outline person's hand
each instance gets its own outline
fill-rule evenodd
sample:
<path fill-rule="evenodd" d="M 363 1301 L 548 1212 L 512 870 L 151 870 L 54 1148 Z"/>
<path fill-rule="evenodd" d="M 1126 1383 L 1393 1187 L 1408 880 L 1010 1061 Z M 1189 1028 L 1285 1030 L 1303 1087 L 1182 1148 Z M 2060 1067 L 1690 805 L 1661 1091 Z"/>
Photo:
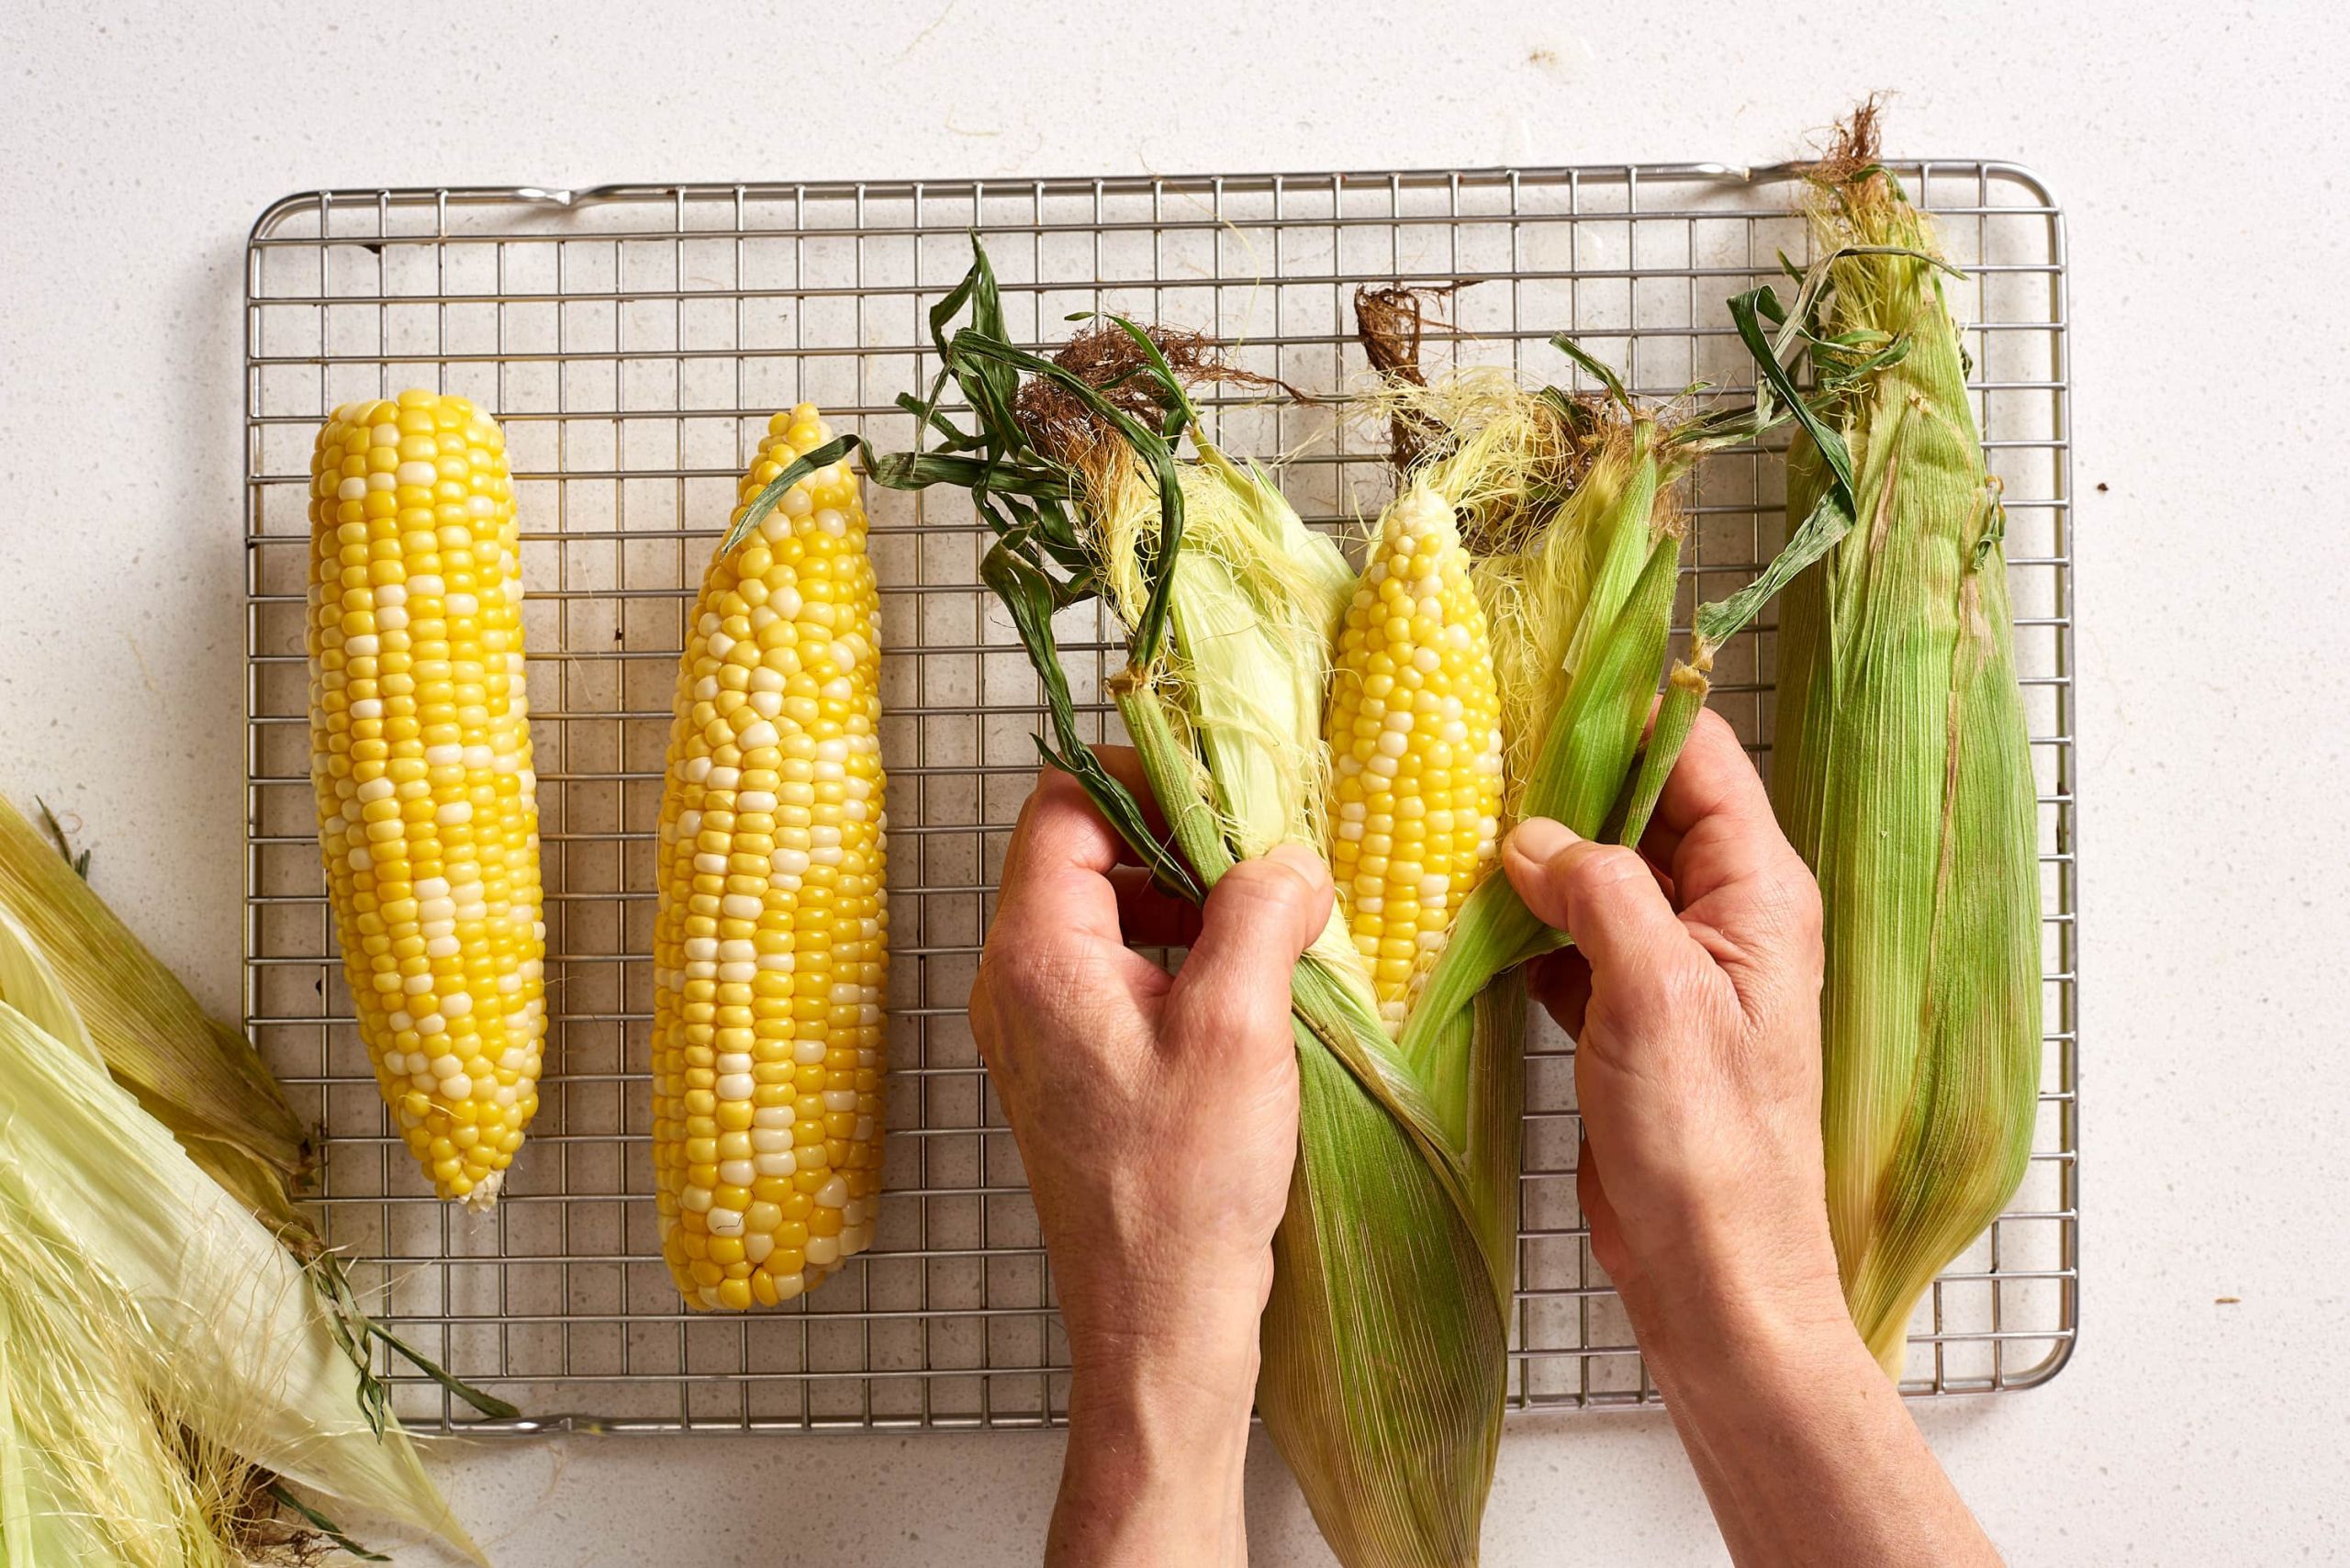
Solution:
<path fill-rule="evenodd" d="M 1843 1315 L 1824 1202 L 1818 997 L 1823 965 L 1817 884 L 1774 823 L 1764 789 L 1725 721 L 1704 712 L 1670 778 L 1639 851 L 1585 841 L 1546 818 L 1524 822 L 1506 842 L 1502 865 L 1533 913 L 1572 936 L 1576 945 L 1539 963 L 1530 988 L 1578 1045 L 1573 1070 L 1584 1137 L 1577 1185 L 1595 1258 L 1613 1278 L 1651 1353 L 1669 1356 L 1675 1335 L 1719 1333 L 1725 1308 L 1838 1319 Z"/>
<path fill-rule="evenodd" d="M 1240 1470 L 1258 1362 L 1258 1326 L 1271 1282 L 1271 1238 L 1284 1209 L 1298 1136 L 1298 1088 L 1288 985 L 1296 959 L 1326 922 L 1334 892 L 1320 857 L 1291 847 L 1233 867 L 1197 912 L 1156 891 L 1071 778 L 1048 768 L 1025 805 L 1011 845 L 968 1010 L 973 1032 L 1018 1143 L 1053 1270 L 1072 1360 L 1071 1444 L 1048 1555 L 1079 1562 L 1240 1561 Z M 1125 946 L 1128 941 L 1191 948 L 1175 977 Z M 1130 754 L 1104 746 L 1104 762 L 1138 783 Z"/>
<path fill-rule="evenodd" d="M 1576 1042 L 1575 1081 L 1584 1133 L 1577 1184 L 1594 1255 L 1611 1278 L 1738 1564 L 1997 1564 L 1998 1555 L 1942 1473 L 1845 1313 L 1827 1217 L 1820 1118 L 1821 910 L 1817 885 L 1775 824 L 1763 788 L 1725 721 L 1701 713 L 1639 850 L 1584 842 L 1553 821 L 1522 823 L 1505 845 L 1502 865 L 1528 908 L 1576 943 L 1538 965 L 1531 988 Z"/>

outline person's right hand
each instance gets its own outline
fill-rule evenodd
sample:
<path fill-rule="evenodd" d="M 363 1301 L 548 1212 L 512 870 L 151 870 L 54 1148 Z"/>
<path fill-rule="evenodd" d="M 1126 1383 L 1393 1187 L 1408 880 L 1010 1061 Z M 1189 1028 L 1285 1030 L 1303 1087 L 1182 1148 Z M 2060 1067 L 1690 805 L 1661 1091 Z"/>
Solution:
<path fill-rule="evenodd" d="M 1666 784 L 1640 851 L 1584 842 L 1553 821 L 1529 819 L 1510 836 L 1502 864 L 1529 910 L 1572 936 L 1576 946 L 1540 961 L 1531 987 L 1576 1041 L 1575 1079 L 1584 1134 L 1577 1181 L 1593 1253 L 1612 1280 L 1739 1568 L 1835 1562 L 1866 1568 L 1920 1562 L 1995 1568 L 2000 1558 L 1944 1475 L 1845 1312 L 1827 1215 L 1820 1113 L 1821 909 L 1818 887 L 1774 823 L 1763 788 L 1725 721 L 1703 712 Z"/>
<path fill-rule="evenodd" d="M 1574 1074 L 1583 1133 L 1577 1183 L 1595 1259 L 1613 1279 L 1651 1358 L 1670 1361 L 1674 1338 L 1740 1331 L 1757 1321 L 1842 1321 L 1843 1311 L 1825 1207 L 1818 1001 L 1822 971 L 1820 902 L 1813 878 L 1775 824 L 1763 787 L 1727 722 L 1703 712 L 1664 790 L 1640 851 L 1586 841 L 1547 818 L 1522 823 L 1504 847 L 1505 872 L 1534 914 L 1573 936 L 1575 946 L 1539 962 L 1531 987 L 1577 1044 Z"/>

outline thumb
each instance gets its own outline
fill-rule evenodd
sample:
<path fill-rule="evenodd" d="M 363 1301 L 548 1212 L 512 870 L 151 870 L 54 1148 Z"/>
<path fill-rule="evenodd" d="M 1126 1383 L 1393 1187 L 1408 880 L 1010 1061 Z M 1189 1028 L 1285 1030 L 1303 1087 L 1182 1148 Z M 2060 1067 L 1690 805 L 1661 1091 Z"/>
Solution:
<path fill-rule="evenodd" d="M 1168 1021 L 1180 1030 L 1203 1030 L 1206 1038 L 1259 1035 L 1278 1029 L 1286 1038 L 1291 975 L 1297 960 L 1327 924 L 1334 896 L 1329 871 L 1319 857 L 1300 846 L 1284 844 L 1263 856 L 1237 863 L 1214 885 L 1202 912 L 1201 929 L 1175 979 L 1166 1004 Z"/>
<path fill-rule="evenodd" d="M 1628 847 L 1595 843 L 1548 818 L 1528 818 L 1513 832 L 1504 847 L 1503 867 L 1513 887 L 1536 917 L 1571 935 L 1590 964 L 1595 991 L 1635 984 L 1643 972 L 1653 976 L 1683 958 L 1699 952 L 1643 859 Z"/>

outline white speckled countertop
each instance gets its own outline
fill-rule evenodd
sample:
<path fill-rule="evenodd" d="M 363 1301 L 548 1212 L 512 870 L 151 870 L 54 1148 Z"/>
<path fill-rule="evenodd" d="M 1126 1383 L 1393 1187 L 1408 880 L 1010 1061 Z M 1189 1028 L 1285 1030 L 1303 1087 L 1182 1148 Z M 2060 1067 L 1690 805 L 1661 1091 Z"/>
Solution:
<path fill-rule="evenodd" d="M 0 791 L 47 796 L 86 823 L 101 890 L 220 1012 L 236 1013 L 241 770 L 238 262 L 248 224 L 273 197 L 315 185 L 702 178 L 1027 174 L 1785 157 L 1863 90 L 1896 84 L 1891 151 L 2014 158 L 2045 175 L 2070 211 L 2076 398 L 2084 939 L 2082 1343 L 2068 1371 L 2043 1391 L 1922 1410 L 1933 1445 L 2016 1563 L 2207 1563 L 2332 1560 L 2350 1535 L 2342 1453 L 2350 1433 L 2350 1053 L 2340 979 L 2350 955 L 2344 708 L 2333 679 L 2350 561 L 2332 438 L 2350 393 L 2350 337 L 2331 290 L 2350 260 L 2336 161 L 2350 36 L 2332 6 L 2085 3 L 2030 25 L 1965 4 L 1897 21 L 1735 5 L 1357 6 L 1203 3 L 1174 10 L 926 0 L 811 10 L 761 5 L 749 23 L 641 5 L 397 6 L 353 13 L 241 0 L 233 24 L 194 6 L 16 2 L 0 10 Z M 500 1563 L 1017 1564 L 1036 1555 L 1063 1442 L 1058 1434 L 513 1442 L 442 1451 L 438 1473 Z M 1488 1520 L 1489 1562 L 1714 1562 L 1721 1549 L 1662 1416 L 1514 1417 Z M 1277 1457 L 1261 1445 L 1250 1478 L 1259 1561 L 1327 1562 Z"/>

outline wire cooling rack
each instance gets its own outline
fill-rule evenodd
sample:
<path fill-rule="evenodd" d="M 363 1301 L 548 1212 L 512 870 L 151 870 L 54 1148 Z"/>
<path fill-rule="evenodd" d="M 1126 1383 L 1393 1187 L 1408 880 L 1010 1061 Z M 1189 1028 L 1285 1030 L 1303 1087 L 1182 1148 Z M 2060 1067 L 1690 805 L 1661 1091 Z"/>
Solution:
<path fill-rule="evenodd" d="M 1359 283 L 1463 283 L 1427 342 L 1428 364 L 1497 362 L 1566 385 L 1576 373 L 1546 340 L 1565 328 L 1647 393 L 1751 383 L 1722 301 L 1807 252 L 1789 171 L 1684 165 L 1159 179 L 326 191 L 285 198 L 255 222 L 245 269 L 248 793 L 245 1022 L 300 1109 L 328 1135 L 319 1211 L 385 1320 L 453 1372 L 519 1405 L 524 1420 L 483 1423 L 431 1382 L 393 1368 L 400 1409 L 423 1427 L 671 1430 L 1046 1426 L 1066 1410 L 1067 1358 L 1033 1209 L 962 1014 L 1008 829 L 1033 775 L 1039 696 L 1014 635 L 977 583 L 984 538 L 959 496 L 868 495 L 883 606 L 894 958 L 887 1188 L 875 1249 L 785 1311 L 712 1317 L 682 1311 L 657 1247 L 646 1078 L 654 834 L 680 623 L 769 412 L 808 398 L 887 451 L 914 433 L 891 399 L 932 375 L 925 312 L 967 268 L 972 228 L 986 235 L 1015 333 L 1049 346 L 1077 311 L 1111 310 L 1213 332 L 1249 368 L 1321 394 L 1362 385 L 1349 302 Z M 308 780 L 302 626 L 308 448 L 329 409 L 418 385 L 464 394 L 503 420 L 518 484 L 544 848 L 553 1025 L 540 1114 L 493 1215 L 436 1204 L 388 1126 L 352 1025 L 323 898 Z M 2049 1025 L 2036 1156 L 2010 1212 L 1935 1285 L 1913 1326 L 1907 1390 L 1936 1394 L 2026 1387 L 2062 1367 L 2076 1329 L 2074 712 L 2065 270 L 2063 215 L 2040 182 L 2011 164 L 1941 161 L 1896 166 L 1971 278 L 1957 285 L 1992 463 L 2006 483 L 2009 561 L 2041 793 Z M 1511 1401 L 1515 1406 L 1629 1406 L 1657 1400 L 1576 1210 L 1571 1046 L 1547 1032 L 1532 1046 Z M 1292 456 L 1283 486 L 1310 520 L 1338 528 L 1375 509 L 1389 485 L 1380 442 L 1318 403 L 1208 396 L 1205 415 L 1228 449 Z M 1710 459 L 1701 476 L 1681 609 L 1743 580 L 1785 534 L 1776 455 L 1755 450 Z M 1771 739 L 1769 620 L 1718 656 L 1714 700 L 1761 757 Z M 1116 644 L 1088 613 L 1070 671 L 1096 724 Z"/>

